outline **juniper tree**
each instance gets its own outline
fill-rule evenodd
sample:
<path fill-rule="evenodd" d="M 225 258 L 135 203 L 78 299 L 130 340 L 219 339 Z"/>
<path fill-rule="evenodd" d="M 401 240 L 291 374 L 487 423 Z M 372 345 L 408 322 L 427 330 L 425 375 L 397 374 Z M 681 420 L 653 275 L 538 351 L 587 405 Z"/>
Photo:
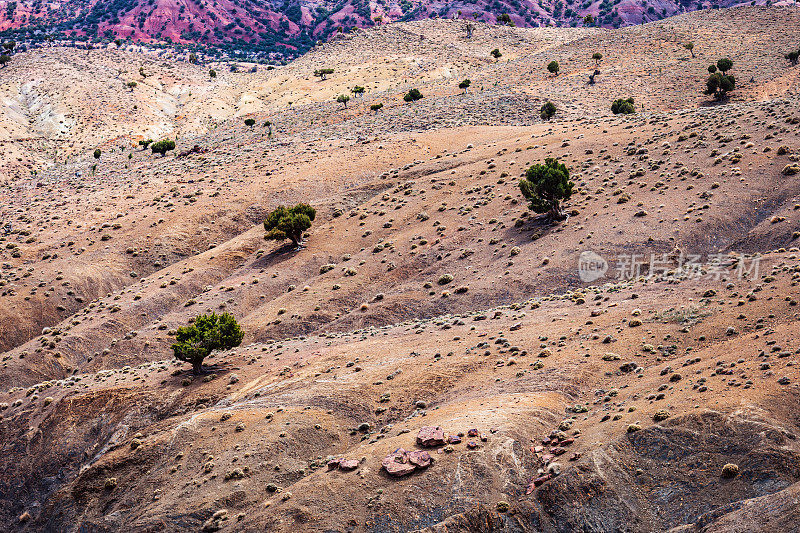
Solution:
<path fill-rule="evenodd" d="M 555 74 L 557 77 L 560 68 L 559 64 L 557 61 L 553 60 L 547 66 L 547 70 L 551 73 Z"/>
<path fill-rule="evenodd" d="M 552 221 L 564 218 L 560 204 L 570 198 L 574 188 L 574 183 L 569 180 L 569 171 L 565 165 L 552 158 L 547 158 L 544 164 L 537 164 L 532 166 L 526 171 L 525 178 L 520 181 L 519 186 L 524 197 L 529 201 L 531 209 L 537 213 L 546 213 Z"/>
<path fill-rule="evenodd" d="M 155 142 L 150 145 L 152 153 L 158 153 L 164 156 L 167 152 L 175 149 L 175 141 L 166 139 Z"/>
<path fill-rule="evenodd" d="M 459 83 L 459 88 L 464 90 L 465 95 L 468 91 L 469 86 L 470 88 L 471 83 L 470 79 L 465 79 Z"/>
<path fill-rule="evenodd" d="M 172 348 L 176 359 L 190 363 L 194 374 L 201 374 L 203 360 L 216 350 L 226 350 L 240 345 L 244 334 L 234 316 L 226 312 L 220 315 L 213 313 L 198 315 L 192 324 L 178 328 Z"/>
<path fill-rule="evenodd" d="M 422 99 L 423 97 L 422 93 L 416 88 L 413 88 L 407 92 L 403 97 L 404 101 L 409 102 L 416 101 Z"/>
<path fill-rule="evenodd" d="M 315 218 L 316 212 L 314 208 L 303 202 L 291 207 L 280 206 L 269 214 L 263 224 L 266 231 L 265 239 L 281 241 L 286 239 L 290 239 L 295 247 L 299 246 L 304 232 L 311 227 L 311 223 Z"/>
<path fill-rule="evenodd" d="M 612 103 L 611 109 L 612 113 L 617 114 L 632 114 L 636 112 L 633 98 L 631 97 L 625 99 L 621 98 L 616 100 Z"/>
<path fill-rule="evenodd" d="M 556 105 L 549 101 L 542 105 L 540 112 L 540 117 L 544 120 L 548 120 L 554 116 L 557 110 Z"/>

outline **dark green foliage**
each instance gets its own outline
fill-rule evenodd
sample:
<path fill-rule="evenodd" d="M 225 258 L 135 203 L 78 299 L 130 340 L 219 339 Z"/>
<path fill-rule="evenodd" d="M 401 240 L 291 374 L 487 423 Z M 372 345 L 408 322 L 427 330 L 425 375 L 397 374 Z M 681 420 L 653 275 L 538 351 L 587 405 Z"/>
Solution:
<path fill-rule="evenodd" d="M 255 126 L 254 125 L 256 121 L 252 118 L 248 118 L 244 120 L 244 124 L 249 127 Z"/>
<path fill-rule="evenodd" d="M 595 52 L 594 54 L 593 52 L 592 58 L 595 62 L 597 67 L 598 66 L 599 66 L 600 61 L 602 60 L 603 56 L 601 53 L 597 52 Z"/>
<path fill-rule="evenodd" d="M 558 62 L 554 60 L 547 65 L 547 70 L 551 73 L 558 75 L 558 74 L 560 67 Z"/>
<path fill-rule="evenodd" d="M 383 108 L 384 104 L 382 103 L 375 103 L 374 105 L 373 103 L 370 107 L 371 110 L 376 112 Z"/>
<path fill-rule="evenodd" d="M 102 153 L 100 149 L 99 148 L 94 150 L 93 155 L 95 159 L 99 159 L 100 158 Z"/>
<path fill-rule="evenodd" d="M 233 315 L 226 312 L 220 315 L 213 313 L 199 315 L 191 325 L 178 328 L 175 341 L 172 347 L 176 359 L 192 364 L 194 374 L 201 373 L 203 360 L 214 351 L 229 349 L 240 345 L 244 334 Z"/>
<path fill-rule="evenodd" d="M 594 24 L 595 20 L 595 19 L 591 14 L 587 14 L 583 19 L 583 24 L 586 26 Z"/>
<path fill-rule="evenodd" d="M 731 75 L 726 75 L 720 72 L 715 72 L 708 77 L 706 84 L 706 94 L 715 96 L 715 98 L 719 100 L 724 99 L 727 95 L 727 93 L 735 89 L 735 78 Z"/>
<path fill-rule="evenodd" d="M 560 206 L 561 202 L 570 199 L 575 184 L 569 180 L 569 171 L 564 164 L 560 163 L 555 158 L 547 158 L 544 164 L 537 164 L 530 167 L 526 172 L 525 178 L 520 181 L 520 188 L 524 197 L 529 200 L 531 209 L 537 213 L 547 213 L 552 220 L 563 218 Z"/>
<path fill-rule="evenodd" d="M 422 94 L 417 88 L 412 88 L 409 92 L 405 94 L 403 98 L 405 102 L 410 102 L 419 100 L 423 98 Z"/>
<path fill-rule="evenodd" d="M 303 232 L 310 228 L 312 222 L 315 218 L 316 213 L 315 209 L 307 204 L 300 203 L 292 207 L 279 207 L 269 214 L 267 218 L 264 222 L 264 227 L 267 232 L 264 239 L 271 240 L 276 240 L 280 241 L 289 238 L 296 247 L 301 241 Z"/>
<path fill-rule="evenodd" d="M 328 74 L 332 74 L 335 70 L 332 68 L 322 68 L 314 71 L 314 76 L 319 77 L 320 77 L 321 80 L 325 80 Z"/>
<path fill-rule="evenodd" d="M 11 59 L 9 55 L 5 54 L 1 54 L 3 55 L 0 55 L 0 66 L 1 64 L 4 68 L 6 65 L 10 60 Z"/>
<path fill-rule="evenodd" d="M 356 96 L 362 96 L 365 92 L 365 88 L 362 86 L 356 86 L 351 89 L 351 92 Z"/>
<path fill-rule="evenodd" d="M 175 141 L 166 139 L 155 142 L 150 145 L 152 153 L 158 153 L 163 156 L 169 151 L 175 149 Z"/>
<path fill-rule="evenodd" d="M 349 102 L 350 98 L 347 94 L 341 94 L 337 96 L 336 101 L 340 103 L 342 103 L 345 108 L 347 107 L 347 103 Z"/>
<path fill-rule="evenodd" d="M 502 14 L 497 16 L 496 19 L 498 23 L 503 24 L 511 24 L 512 20 L 509 14 L 508 13 L 504 13 Z"/>
<path fill-rule="evenodd" d="M 548 120 L 554 116 L 557 110 L 556 105 L 549 101 L 542 105 L 540 111 L 540 115 L 543 120 Z"/>
<path fill-rule="evenodd" d="M 217 73 L 214 69 L 210 69 L 209 72 L 209 76 L 212 78 L 216 78 L 217 74 Z"/>
<path fill-rule="evenodd" d="M 732 68 L 733 63 L 730 59 L 722 58 L 717 61 L 715 65 L 710 65 L 708 69 L 710 75 L 706 82 L 706 87 L 705 94 L 712 95 L 719 100 L 726 98 L 728 93 L 735 89 L 735 77 L 726 73 Z"/>
<path fill-rule="evenodd" d="M 785 55 L 785 59 L 789 60 L 791 65 L 793 66 L 798 64 L 798 59 L 800 59 L 800 50 L 796 51 L 792 51 Z"/>
<path fill-rule="evenodd" d="M 496 48 L 491 51 L 490 55 L 494 57 L 495 59 L 499 59 L 502 55 L 502 54 L 499 49 Z"/>
<path fill-rule="evenodd" d="M 137 145 L 142 146 L 143 151 L 144 150 L 148 149 L 147 148 L 153 141 L 152 139 L 149 139 L 145 140 L 139 140 Z"/>
<path fill-rule="evenodd" d="M 636 112 L 635 109 L 634 100 L 631 96 L 630 98 L 624 99 L 621 98 L 614 101 L 611 107 L 612 113 L 617 114 L 632 114 Z"/>
<path fill-rule="evenodd" d="M 471 83 L 470 79 L 465 79 L 459 83 L 459 88 L 464 90 L 465 94 L 467 93 L 467 89 L 470 87 Z"/>

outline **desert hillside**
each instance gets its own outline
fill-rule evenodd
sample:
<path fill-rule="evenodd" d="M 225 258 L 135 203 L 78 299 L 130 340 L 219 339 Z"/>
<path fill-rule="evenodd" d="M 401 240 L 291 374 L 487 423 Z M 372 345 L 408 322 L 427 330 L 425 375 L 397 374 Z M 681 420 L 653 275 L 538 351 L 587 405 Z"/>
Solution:
<path fill-rule="evenodd" d="M 800 68 L 783 57 L 800 46 L 800 11 L 795 7 L 746 7 L 691 13 L 628 28 L 518 28 L 477 24 L 469 36 L 462 21 L 428 19 L 350 32 L 277 69 L 192 64 L 135 49 L 78 50 L 56 47 L 16 53 L 0 73 L 0 515 L 10 530 L 33 531 L 681 531 L 796 531 L 800 473 L 800 314 Z M 211 311 L 233 313 L 245 333 L 241 346 L 208 357 L 202 376 L 171 356 L 176 329 Z M 565 163 L 575 187 L 560 221 L 533 212 L 518 185 L 528 168 L 549 158 Z M 263 221 L 274 208 L 300 202 L 317 209 L 301 247 L 265 240 Z M 730 57 L 736 87 L 722 100 L 704 94 L 709 65 Z M 139 141 L 175 139 L 175 149 L 159 156 Z M 611 102 L 631 97 L 636 113 L 614 115 Z M 545 101 L 557 107 L 551 119 L 540 116 Z M 409 89 L 418 89 L 424 98 L 405 102 Z M 604 269 L 587 276 L 587 259 Z"/>

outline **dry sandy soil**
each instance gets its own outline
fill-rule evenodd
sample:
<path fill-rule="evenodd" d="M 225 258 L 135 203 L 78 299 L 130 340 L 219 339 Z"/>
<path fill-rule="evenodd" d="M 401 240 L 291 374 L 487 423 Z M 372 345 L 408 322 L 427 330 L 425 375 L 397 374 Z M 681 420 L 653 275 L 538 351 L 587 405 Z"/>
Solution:
<path fill-rule="evenodd" d="M 0 238 L 0 513 L 5 529 L 36 531 L 696 531 L 795 531 L 800 517 L 800 323 L 797 304 L 800 293 L 800 70 L 781 58 L 800 44 L 798 8 L 741 8 L 697 13 L 621 30 L 478 27 L 470 40 L 457 21 L 434 20 L 384 26 L 329 43 L 283 68 L 208 76 L 207 68 L 129 52 L 51 49 L 16 55 L 2 73 L 0 215 L 12 230 Z M 204 377 L 171 358 L 172 331 L 203 311 L 233 312 L 247 333 L 241 347 L 209 357 Z M 525 168 L 554 156 L 569 166 L 576 186 L 565 221 L 553 226 L 529 211 L 517 183 Z M 301 201 L 313 204 L 319 214 L 301 250 L 263 240 L 262 219 L 273 207 Z M 726 56 L 733 59 L 737 88 L 723 104 L 702 94 L 707 64 Z M 396 449 L 429 451 L 431 465 L 397 478 L 381 464 Z M 587 283 L 579 278 L 578 258 L 588 250 L 608 260 L 607 275 Z M 135 146 L 139 139 L 177 136 L 177 150 L 161 158 Z M 421 428 L 434 426 L 454 441 L 424 448 L 416 440 Z M 613 99 L 634 96 L 639 112 L 626 118 L 609 113 Z M 368 90 L 344 108 L 333 99 L 356 84 Z M 556 118 L 543 123 L 538 110 L 546 99 L 558 105 Z M 603 53 L 596 85 L 587 85 L 594 51 Z M 633 253 L 645 262 L 638 276 L 622 271 Z M 426 96 L 410 105 L 401 96 L 413 86 Z M 326 81 L 312 75 L 320 66 L 336 69 Z M 554 58 L 562 65 L 557 77 L 544 68 Z M 473 81 L 466 95 L 457 86 L 464 77 Z M 681 45 L 695 41 L 695 58 Z"/>

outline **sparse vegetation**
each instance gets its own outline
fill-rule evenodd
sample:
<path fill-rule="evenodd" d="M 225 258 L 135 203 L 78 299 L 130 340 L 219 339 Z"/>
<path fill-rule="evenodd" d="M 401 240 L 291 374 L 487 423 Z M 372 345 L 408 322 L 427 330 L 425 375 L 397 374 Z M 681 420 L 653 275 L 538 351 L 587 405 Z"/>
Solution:
<path fill-rule="evenodd" d="M 560 67 L 558 62 L 554 60 L 547 64 L 547 71 L 557 76 L 559 72 Z"/>
<path fill-rule="evenodd" d="M 459 88 L 464 90 L 464 93 L 467 94 L 468 89 L 471 85 L 471 81 L 469 79 L 465 79 L 459 83 Z"/>
<path fill-rule="evenodd" d="M 503 56 L 502 55 L 502 54 L 498 48 L 496 48 L 491 51 L 490 55 L 496 59 L 498 59 Z"/>
<path fill-rule="evenodd" d="M 336 101 L 339 103 L 343 104 L 344 108 L 346 108 L 350 98 L 347 94 L 341 94 L 336 97 Z"/>

